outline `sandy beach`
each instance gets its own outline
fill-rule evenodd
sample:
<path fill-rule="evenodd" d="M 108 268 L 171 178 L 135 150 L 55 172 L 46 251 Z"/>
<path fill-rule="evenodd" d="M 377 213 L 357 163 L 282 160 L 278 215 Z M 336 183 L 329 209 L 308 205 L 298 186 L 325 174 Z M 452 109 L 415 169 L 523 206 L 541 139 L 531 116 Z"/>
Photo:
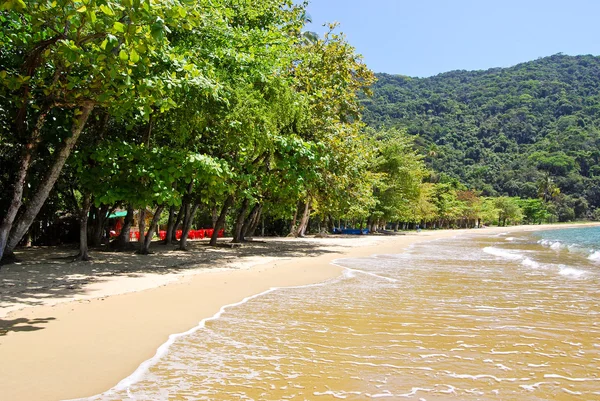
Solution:
<path fill-rule="evenodd" d="M 208 248 L 202 241 L 194 242 L 189 252 L 174 251 L 170 248 L 156 246 L 156 255 L 146 256 L 97 252 L 92 263 L 70 263 L 67 258 L 74 250 L 65 248 L 20 250 L 21 264 L 4 266 L 0 272 L 0 399 L 5 400 L 61 400 L 90 396 L 107 390 L 132 373 L 144 361 L 152 357 L 160 345 L 166 342 L 171 334 L 184 332 L 196 326 L 200 320 L 213 316 L 223 307 L 274 287 L 295 286 L 321 282 L 339 275 L 342 269 L 330 263 L 337 258 L 400 253 L 413 243 L 457 236 L 473 230 L 439 230 L 393 236 L 338 237 L 294 239 L 261 239 L 237 248 Z M 478 229 L 477 233 L 529 231 L 553 227 L 567 229 L 567 225 L 554 226 L 524 226 Z"/>

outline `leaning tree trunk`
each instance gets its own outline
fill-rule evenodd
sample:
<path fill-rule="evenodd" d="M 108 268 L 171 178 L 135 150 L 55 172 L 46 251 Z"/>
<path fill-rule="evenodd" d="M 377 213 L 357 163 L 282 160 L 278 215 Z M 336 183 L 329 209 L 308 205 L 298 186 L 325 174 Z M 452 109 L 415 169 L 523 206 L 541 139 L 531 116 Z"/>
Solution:
<path fill-rule="evenodd" d="M 134 208 L 128 205 L 127 212 L 125 217 L 123 226 L 116 240 L 114 241 L 112 246 L 116 249 L 121 250 L 125 248 L 130 242 L 130 237 L 131 227 L 133 223 Z"/>
<path fill-rule="evenodd" d="M 216 204 L 212 207 L 211 213 L 212 212 L 212 227 L 213 229 L 217 226 L 216 225 L 218 218 L 218 212 Z"/>
<path fill-rule="evenodd" d="M 138 224 L 139 232 L 138 249 L 137 253 L 143 254 L 144 248 L 145 238 L 144 234 L 145 236 L 146 221 L 145 223 L 147 211 L 145 207 L 142 209 L 140 209 L 139 214 L 139 220 Z"/>
<path fill-rule="evenodd" d="M 86 261 L 90 260 L 88 253 L 88 216 L 90 208 L 91 202 L 91 194 L 84 194 L 83 202 L 79 217 L 80 223 L 80 236 L 79 253 L 75 256 L 75 260 Z"/>
<path fill-rule="evenodd" d="M 249 201 L 246 197 L 242 202 L 240 209 L 238 212 L 233 231 L 233 235 L 232 243 L 240 243 L 242 240 L 242 230 L 244 222 L 246 218 L 246 213 L 249 205 Z"/>
<path fill-rule="evenodd" d="M 40 140 L 40 133 L 45 121 L 50 108 L 46 108 L 38 117 L 37 122 L 28 142 L 25 146 L 20 161 L 19 169 L 12 190 L 12 198 L 7 211 L 0 224 L 0 260 L 3 259 L 4 250 L 7 244 L 9 234 L 18 211 L 22 204 L 22 200 L 25 184 L 26 177 L 30 166 L 33 153 Z"/>
<path fill-rule="evenodd" d="M 60 174 L 65 163 L 80 135 L 94 106 L 94 102 L 86 102 L 79 110 L 80 112 L 71 129 L 71 136 L 65 139 L 63 147 L 57 152 L 55 160 L 38 188 L 27 205 L 25 209 L 11 229 L 4 252 L 11 254 L 29 228 L 42 207 Z"/>
<path fill-rule="evenodd" d="M 296 234 L 297 237 L 304 237 L 307 228 L 310 215 L 310 202 L 311 204 L 310 197 L 305 204 L 304 211 L 297 230 L 295 234 Z"/>
<path fill-rule="evenodd" d="M 262 208 L 262 204 L 258 203 L 254 205 L 254 206 L 248 217 L 246 219 L 242 228 L 241 233 L 241 240 L 244 241 L 247 235 L 252 235 L 256 229 L 260 221 L 260 217 Z"/>
<path fill-rule="evenodd" d="M 189 215 L 184 219 L 184 223 L 182 231 L 182 235 L 180 240 L 179 249 L 184 251 L 187 250 L 187 241 L 193 220 L 198 208 L 200 204 L 195 202 L 189 211 Z"/>
<path fill-rule="evenodd" d="M 180 207 L 179 211 L 176 217 L 176 218 L 171 235 L 171 242 L 175 242 L 177 240 L 176 236 L 177 228 L 180 225 L 185 214 L 185 201 Z"/>
<path fill-rule="evenodd" d="M 160 219 L 161 214 L 164 208 L 164 205 L 160 205 L 156 210 L 152 220 L 149 227 L 148 232 L 145 236 L 144 241 L 143 247 L 140 253 L 145 255 L 150 254 L 149 249 L 157 226 Z M 140 233 L 140 240 L 142 237 Z"/>
<path fill-rule="evenodd" d="M 215 225 L 214 229 L 209 245 L 212 246 L 217 246 L 218 233 L 224 226 L 227 213 L 234 202 L 234 198 L 233 195 L 229 195 L 226 199 L 222 207 L 221 212 L 219 216 Z"/>

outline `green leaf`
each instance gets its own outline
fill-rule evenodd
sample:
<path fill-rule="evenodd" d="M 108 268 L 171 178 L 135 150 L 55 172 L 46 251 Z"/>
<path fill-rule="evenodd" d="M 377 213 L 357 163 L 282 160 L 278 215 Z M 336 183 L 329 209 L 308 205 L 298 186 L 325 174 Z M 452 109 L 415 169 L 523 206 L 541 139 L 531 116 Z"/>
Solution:
<path fill-rule="evenodd" d="M 129 58 L 133 63 L 137 63 L 140 59 L 139 55 L 138 54 L 135 49 L 133 49 L 130 51 Z"/>
<path fill-rule="evenodd" d="M 117 21 L 113 24 L 113 30 L 117 32 L 124 32 L 125 28 L 125 25 Z"/>
<path fill-rule="evenodd" d="M 119 58 L 124 61 L 126 61 L 130 58 L 129 57 L 126 51 L 122 49 L 119 53 Z"/>
<path fill-rule="evenodd" d="M 84 5 L 82 6 L 76 10 L 77 12 L 82 13 L 86 11 L 87 9 L 88 8 Z"/>
<path fill-rule="evenodd" d="M 105 14 L 109 16 L 113 16 L 115 15 L 113 9 L 106 5 L 100 5 L 100 10 Z"/>

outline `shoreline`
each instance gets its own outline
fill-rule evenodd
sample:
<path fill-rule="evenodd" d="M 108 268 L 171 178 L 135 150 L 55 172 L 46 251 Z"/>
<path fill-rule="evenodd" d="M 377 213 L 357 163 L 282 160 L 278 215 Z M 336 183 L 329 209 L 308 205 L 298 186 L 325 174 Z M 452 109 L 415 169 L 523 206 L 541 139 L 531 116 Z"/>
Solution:
<path fill-rule="evenodd" d="M 283 256 L 277 254 L 277 247 L 258 258 L 239 262 L 240 268 L 194 269 L 178 273 L 166 280 L 158 280 L 153 287 L 132 290 L 126 286 L 144 278 L 118 277 L 113 281 L 127 281 L 121 293 L 115 293 L 114 282 L 109 280 L 104 288 L 98 284 L 91 291 L 93 296 L 53 303 L 51 298 L 46 304 L 13 311 L 7 315 L 7 321 L 15 321 L 14 329 L 0 337 L 0 394 L 11 400 L 60 400 L 87 397 L 105 392 L 138 370 L 141 364 L 167 349 L 170 336 L 177 336 L 198 328 L 203 322 L 216 316 L 227 306 L 242 302 L 245 298 L 258 296 L 273 288 L 291 287 L 320 283 L 339 276 L 344 269 L 331 263 L 335 259 L 404 252 L 411 244 L 458 236 L 467 233 L 496 234 L 502 232 L 521 232 L 589 226 L 598 224 L 552 225 L 499 227 L 471 230 L 450 230 L 424 231 L 419 234 L 349 238 L 332 238 L 297 240 L 298 243 L 313 243 L 319 254 L 311 248 L 302 256 Z M 285 239 L 266 241 L 277 244 L 291 242 Z"/>

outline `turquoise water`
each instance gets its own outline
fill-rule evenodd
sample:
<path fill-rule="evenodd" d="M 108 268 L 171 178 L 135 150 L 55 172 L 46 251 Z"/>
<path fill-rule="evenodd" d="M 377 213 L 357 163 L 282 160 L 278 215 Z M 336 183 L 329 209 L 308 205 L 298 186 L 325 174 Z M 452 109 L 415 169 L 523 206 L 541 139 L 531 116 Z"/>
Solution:
<path fill-rule="evenodd" d="M 538 242 L 542 245 L 557 250 L 564 249 L 573 252 L 577 252 L 583 254 L 587 254 L 588 259 L 594 261 L 600 261 L 600 227 L 585 227 L 579 228 L 541 231 L 534 233 L 536 237 L 540 238 Z"/>

